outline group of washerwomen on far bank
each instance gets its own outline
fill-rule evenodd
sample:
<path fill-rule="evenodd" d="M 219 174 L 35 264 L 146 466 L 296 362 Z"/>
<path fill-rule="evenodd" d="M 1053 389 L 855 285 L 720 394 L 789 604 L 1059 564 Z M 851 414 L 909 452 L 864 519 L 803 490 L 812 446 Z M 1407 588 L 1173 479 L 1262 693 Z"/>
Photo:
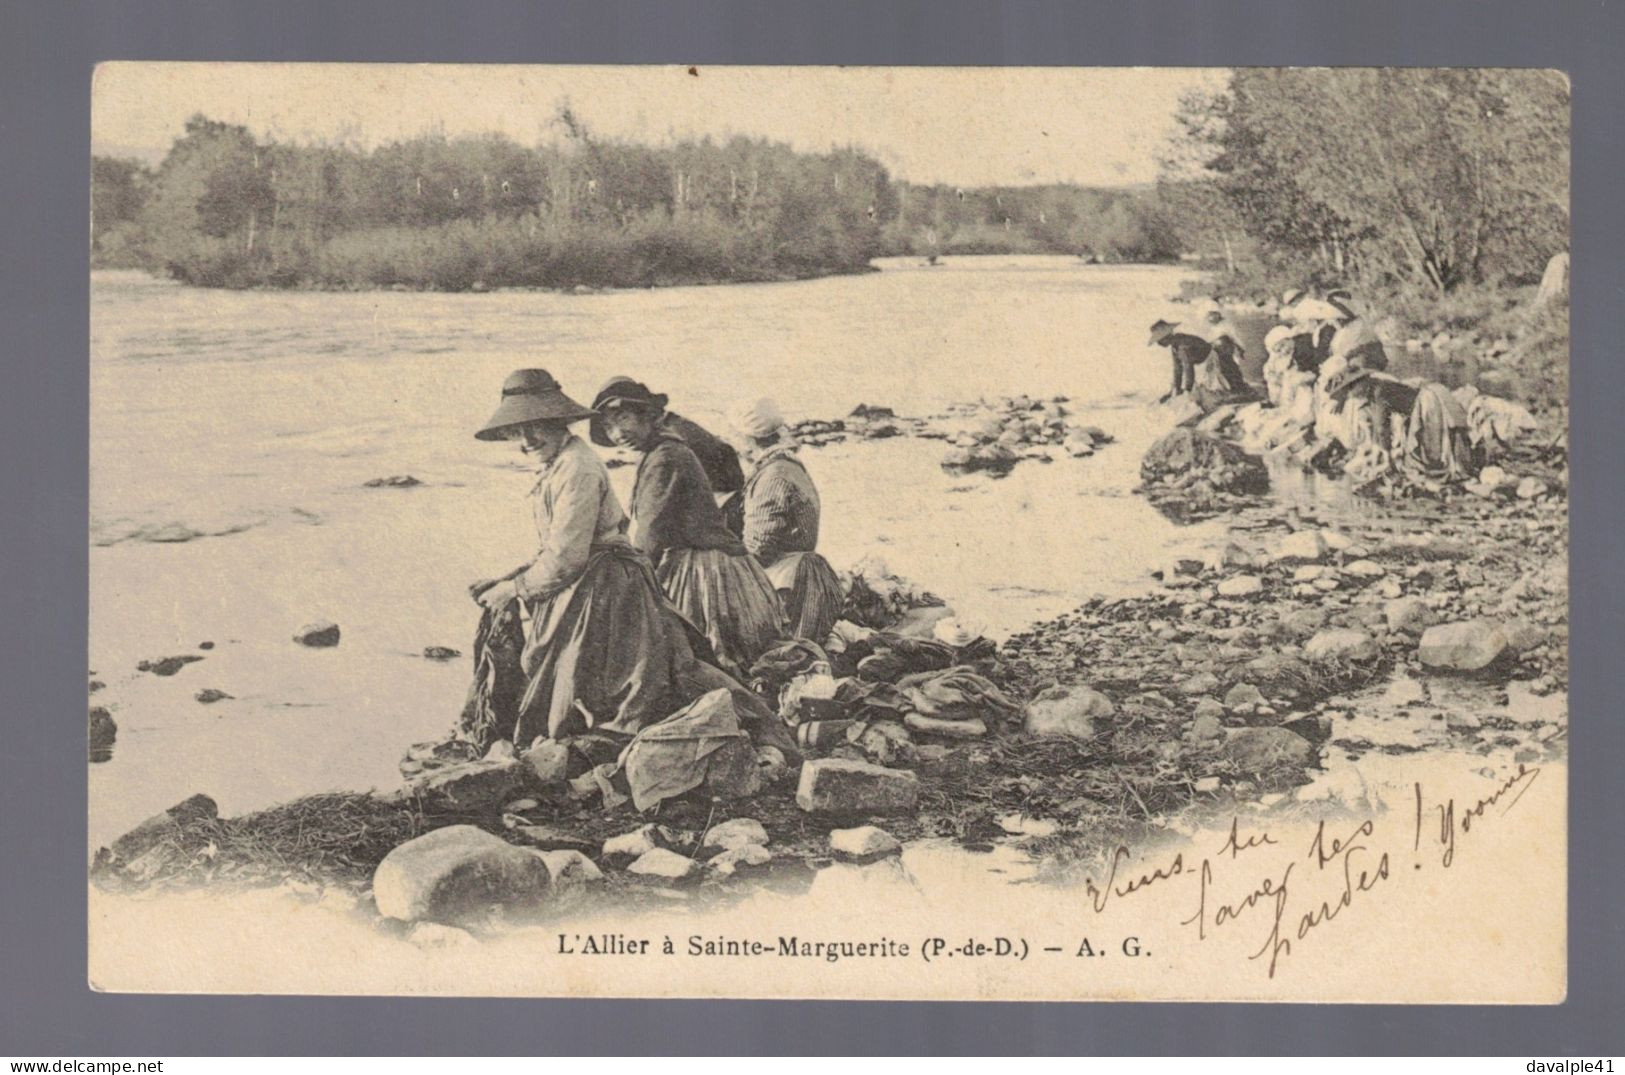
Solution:
<path fill-rule="evenodd" d="M 1330 290 L 1320 297 L 1297 289 L 1282 294 L 1277 323 L 1265 336 L 1264 386 L 1248 384 L 1239 365 L 1244 353 L 1238 332 L 1215 300 L 1202 300 L 1187 322 L 1159 320 L 1151 326 L 1151 345 L 1170 349 L 1174 384 L 1162 403 L 1184 396 L 1194 401 L 1195 418 L 1224 410 L 1240 425 L 1243 447 L 1260 452 L 1288 451 L 1307 462 L 1341 461 L 1343 473 L 1362 486 L 1391 477 L 1422 488 L 1475 481 L 1487 462 L 1515 436 L 1535 428 L 1534 418 L 1523 408 L 1466 386 L 1453 391 L 1441 383 L 1391 376 L 1384 345 L 1347 290 Z"/>

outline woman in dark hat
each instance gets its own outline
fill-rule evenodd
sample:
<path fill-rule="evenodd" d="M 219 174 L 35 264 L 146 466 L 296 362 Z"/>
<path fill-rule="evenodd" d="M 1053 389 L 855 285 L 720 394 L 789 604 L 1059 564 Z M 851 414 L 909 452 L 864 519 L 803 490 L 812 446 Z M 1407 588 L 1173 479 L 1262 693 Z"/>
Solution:
<path fill-rule="evenodd" d="M 539 736 L 557 738 L 590 730 L 628 736 L 665 717 L 681 700 L 677 678 L 693 658 L 680 634 L 671 630 L 652 564 L 626 539 L 627 518 L 611 488 L 606 467 L 598 455 L 568 428 L 594 413 L 569 398 L 546 370 L 522 369 L 511 374 L 503 385 L 501 405 L 475 437 L 484 440 L 514 440 L 541 468 L 531 495 L 541 549 L 536 558 L 500 579 L 482 581 L 469 588 L 477 601 L 495 614 L 520 602 L 531 618 L 521 660 L 526 682 L 511 728 L 499 727 L 492 738 L 507 738 L 522 749 Z"/>
<path fill-rule="evenodd" d="M 1345 408 L 1354 403 L 1367 426 L 1356 439 L 1369 440 L 1412 477 L 1433 482 L 1467 481 L 1475 472 L 1466 410 L 1444 384 L 1432 383 L 1411 384 L 1361 366 L 1350 366 L 1327 378 L 1325 394 Z"/>
<path fill-rule="evenodd" d="M 667 397 L 637 382 L 626 381 L 608 386 L 599 398 L 606 434 L 640 455 L 631 504 L 634 543 L 654 561 L 663 590 L 677 609 L 707 637 L 722 668 L 739 678 L 745 676 L 757 657 L 785 636 L 785 621 L 779 597 L 760 566 L 726 525 L 697 456 L 685 440 L 661 426 Z"/>
<path fill-rule="evenodd" d="M 663 413 L 662 429 L 679 437 L 689 446 L 699 460 L 714 493 L 719 495 L 736 493 L 744 487 L 744 477 L 741 462 L 735 448 L 725 440 L 713 434 L 695 422 L 668 410 Z M 621 386 L 638 384 L 627 376 L 611 377 L 599 390 L 592 405 L 595 412 Z M 609 448 L 613 443 L 601 417 L 595 417 L 589 425 L 590 435 L 595 444 Z"/>

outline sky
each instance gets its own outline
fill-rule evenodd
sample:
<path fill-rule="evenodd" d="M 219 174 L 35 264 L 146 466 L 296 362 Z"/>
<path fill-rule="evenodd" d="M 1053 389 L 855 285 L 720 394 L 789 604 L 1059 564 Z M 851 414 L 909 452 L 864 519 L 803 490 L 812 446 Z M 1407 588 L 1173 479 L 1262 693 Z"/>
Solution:
<path fill-rule="evenodd" d="M 762 135 L 810 152 L 851 145 L 870 151 L 901 180 L 971 186 L 1063 182 L 1111 186 L 1153 181 L 1160 146 L 1172 129 L 1173 112 L 1184 90 L 1222 85 L 1222 71 L 1184 68 L 804 68 L 676 67 L 139 63 L 101 64 L 93 84 L 92 151 L 157 162 L 193 113 L 246 126 L 262 140 L 351 142 L 368 147 L 437 130 L 451 136 L 500 132 L 527 146 L 555 140 L 561 134 L 551 118 L 564 100 L 597 136 L 658 143 L 689 136 Z"/>

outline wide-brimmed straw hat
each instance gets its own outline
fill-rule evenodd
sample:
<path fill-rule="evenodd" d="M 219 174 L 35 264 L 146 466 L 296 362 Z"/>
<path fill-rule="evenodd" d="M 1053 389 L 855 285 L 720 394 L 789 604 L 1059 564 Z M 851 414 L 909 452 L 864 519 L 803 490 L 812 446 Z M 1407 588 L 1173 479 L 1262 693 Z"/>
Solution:
<path fill-rule="evenodd" d="M 625 376 L 616 376 L 607 381 L 599 390 L 594 399 L 592 408 L 594 415 L 589 430 L 591 439 L 598 445 L 608 447 L 614 445 L 601 415 L 605 410 L 623 406 L 639 407 L 648 410 L 665 410 L 670 398 L 665 394 L 652 392 L 646 385 Z"/>
<path fill-rule="evenodd" d="M 1164 320 L 1158 320 L 1151 325 L 1148 346 L 1156 346 L 1164 344 L 1167 340 L 1180 331 L 1180 323 Z"/>
<path fill-rule="evenodd" d="M 1357 383 L 1370 377 L 1374 371 L 1368 368 L 1355 366 L 1337 372 L 1328 378 L 1325 387 L 1326 394 L 1333 398 L 1341 398 Z"/>
<path fill-rule="evenodd" d="M 594 412 L 570 399 L 548 371 L 541 369 L 519 369 L 510 374 L 503 384 L 501 401 L 495 413 L 475 435 L 478 440 L 507 440 L 516 428 L 537 421 L 569 423 L 592 417 Z"/>

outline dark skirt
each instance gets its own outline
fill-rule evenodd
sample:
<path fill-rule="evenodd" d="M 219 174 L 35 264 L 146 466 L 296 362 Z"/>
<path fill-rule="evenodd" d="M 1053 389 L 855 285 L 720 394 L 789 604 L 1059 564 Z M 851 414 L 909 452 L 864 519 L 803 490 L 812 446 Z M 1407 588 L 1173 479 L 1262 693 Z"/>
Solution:
<path fill-rule="evenodd" d="M 721 668 L 743 680 L 757 657 L 785 636 L 784 615 L 778 594 L 755 559 L 748 554 L 715 549 L 674 548 L 667 550 L 657 572 L 663 591 L 678 611 L 706 636 Z"/>
<path fill-rule="evenodd" d="M 629 736 L 666 716 L 681 704 L 677 678 L 691 655 L 681 637 L 672 629 L 648 558 L 628 547 L 595 550 L 579 580 L 570 587 L 531 606 L 532 623 L 523 658 L 527 682 L 512 740 L 522 750 L 538 736 L 557 738 L 589 729 Z"/>
<path fill-rule="evenodd" d="M 844 592 L 837 575 L 826 559 L 816 552 L 793 552 L 783 556 L 766 569 L 768 577 L 778 591 L 784 608 L 788 632 L 791 637 L 806 639 L 823 646 L 839 616 L 844 600 Z"/>

